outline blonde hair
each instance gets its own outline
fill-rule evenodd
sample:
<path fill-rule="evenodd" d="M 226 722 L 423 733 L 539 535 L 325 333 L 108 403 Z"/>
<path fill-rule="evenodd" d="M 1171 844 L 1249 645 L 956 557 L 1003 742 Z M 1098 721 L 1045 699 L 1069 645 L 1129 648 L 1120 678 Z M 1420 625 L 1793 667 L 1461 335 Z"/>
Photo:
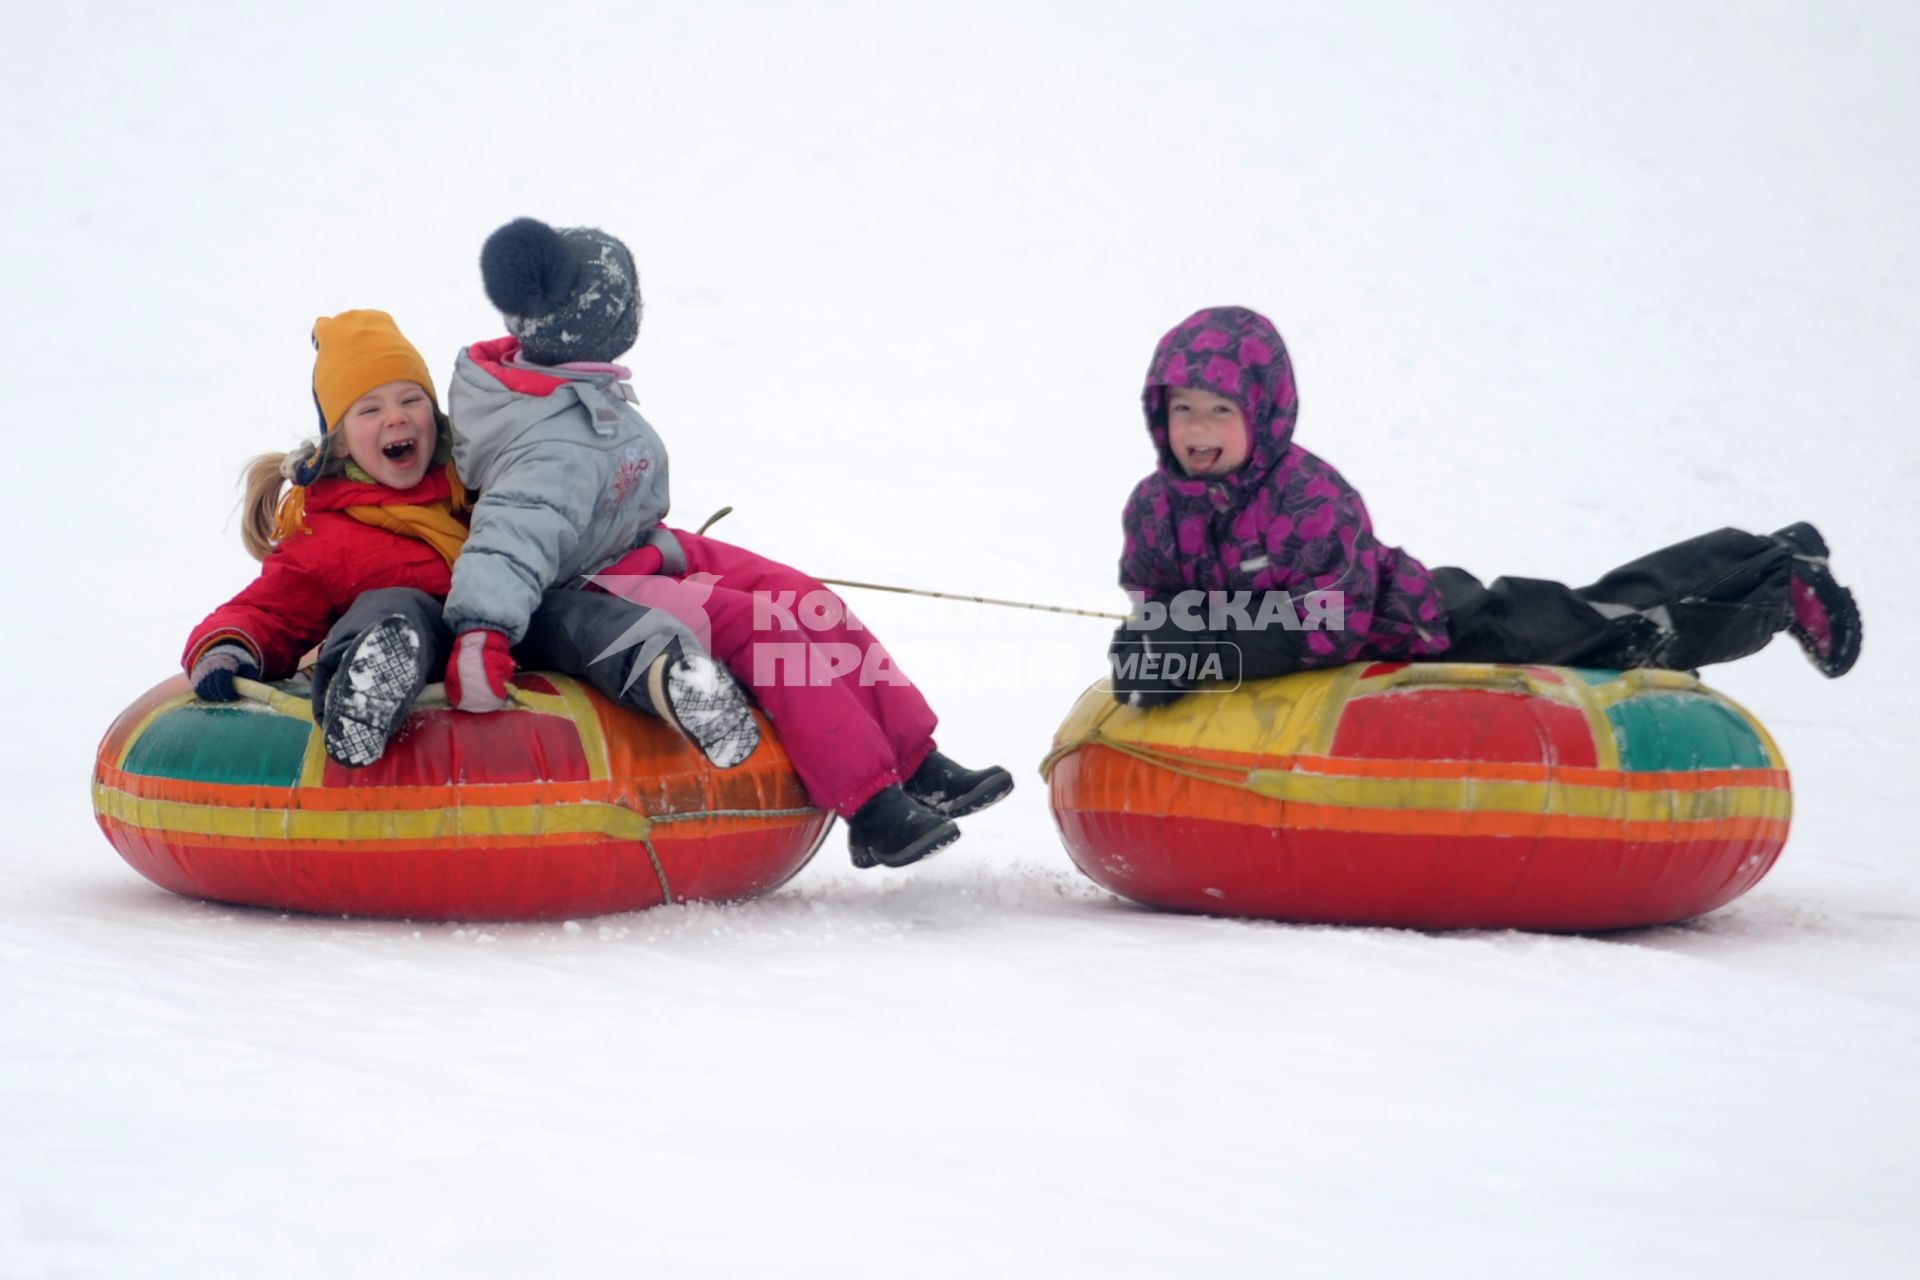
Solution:
<path fill-rule="evenodd" d="M 287 453 L 259 453 L 240 469 L 240 543 L 254 560 L 266 560 L 287 532 L 282 519 L 289 495 L 283 493 L 296 461 L 306 461 L 318 448 L 321 455 L 321 475 L 342 471 L 340 432 L 327 432 L 325 441 L 310 441 Z"/>
<path fill-rule="evenodd" d="M 241 471 L 242 490 L 240 532 L 243 544 L 250 555 L 264 563 L 274 548 L 273 531 L 285 481 L 280 467 L 286 454 L 266 453 L 253 457 Z"/>

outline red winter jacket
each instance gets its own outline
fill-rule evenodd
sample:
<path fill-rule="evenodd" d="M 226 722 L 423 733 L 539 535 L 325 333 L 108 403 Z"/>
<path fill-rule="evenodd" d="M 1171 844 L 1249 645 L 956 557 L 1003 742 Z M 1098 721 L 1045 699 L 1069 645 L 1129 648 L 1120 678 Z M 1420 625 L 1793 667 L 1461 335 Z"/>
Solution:
<path fill-rule="evenodd" d="M 329 627 L 363 591 L 410 586 L 442 600 L 451 587 L 451 567 L 426 541 L 366 524 L 343 511 L 348 506 L 425 504 L 448 499 L 451 490 L 444 468 L 434 468 L 419 484 L 405 491 L 346 479 L 322 479 L 307 490 L 305 522 L 312 533 L 297 532 L 276 546 L 253 583 L 206 618 L 191 634 L 181 661 L 187 671 L 207 648 L 222 641 L 237 641 L 250 647 L 259 659 L 263 679 L 272 680 L 292 675 L 301 656 L 324 638 Z"/>

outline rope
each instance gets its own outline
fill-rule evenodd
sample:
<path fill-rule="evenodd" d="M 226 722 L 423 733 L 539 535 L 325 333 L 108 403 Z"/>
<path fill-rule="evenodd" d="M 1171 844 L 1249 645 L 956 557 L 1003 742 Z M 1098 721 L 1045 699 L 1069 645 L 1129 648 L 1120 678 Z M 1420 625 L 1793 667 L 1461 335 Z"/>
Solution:
<path fill-rule="evenodd" d="M 663 895 L 662 905 L 672 905 L 674 901 L 663 867 L 650 838 L 643 836 L 642 843 L 646 850 L 660 883 Z"/>
<path fill-rule="evenodd" d="M 645 815 L 650 825 L 715 818 L 769 818 L 805 816 L 818 813 L 817 808 L 803 808 L 740 810 L 709 810 L 656 816 Z M 674 901 L 662 864 L 650 838 L 642 836 L 642 841 L 659 879 L 663 894 L 663 905 L 671 905 Z M 830 819 L 820 838 L 809 852 L 803 866 L 811 860 L 833 825 Z"/>
<path fill-rule="evenodd" d="M 1213 764 L 1197 766 L 1187 756 L 1110 738 L 1103 734 L 1096 723 L 1080 740 L 1057 746 L 1041 761 L 1040 770 L 1043 780 L 1050 780 L 1051 769 L 1061 760 L 1085 746 L 1098 745 L 1180 776 L 1245 792 L 1252 795 L 1266 795 L 1255 780 L 1256 773 L 1273 772 Z M 1203 772 L 1202 767 L 1223 771 L 1227 776 Z"/>
<path fill-rule="evenodd" d="M 760 818 L 797 817 L 815 814 L 821 811 L 811 807 L 802 808 L 764 809 L 702 810 L 663 815 L 647 815 L 649 822 L 655 825 L 680 821 L 702 820 L 716 817 L 735 818 Z"/>
<path fill-rule="evenodd" d="M 1125 622 L 1127 615 L 1109 612 L 1097 611 L 1003 599 L 830 578 L 816 580 L 826 585 L 871 590 L 972 603 Z"/>
<path fill-rule="evenodd" d="M 236 690 L 248 700 L 262 704 L 281 714 L 312 722 L 311 700 L 309 696 L 293 694 L 267 683 L 237 676 L 234 682 Z M 451 706 L 442 682 L 424 685 L 411 704 L 414 709 L 439 709 Z M 508 700 L 511 705 L 528 706 L 529 702 L 518 687 L 508 683 Z"/>
<path fill-rule="evenodd" d="M 1129 615 L 1018 601 L 832 578 L 818 578 L 825 585 L 877 591 L 1036 611 L 1117 621 L 1125 621 Z M 714 512 L 695 532 L 700 536 L 734 509 L 729 505 Z"/>

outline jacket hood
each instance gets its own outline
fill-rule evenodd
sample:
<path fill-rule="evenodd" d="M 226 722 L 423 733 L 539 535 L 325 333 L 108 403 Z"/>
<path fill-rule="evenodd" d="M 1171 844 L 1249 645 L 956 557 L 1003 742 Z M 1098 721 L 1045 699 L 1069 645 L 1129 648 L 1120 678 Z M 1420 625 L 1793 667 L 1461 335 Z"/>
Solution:
<path fill-rule="evenodd" d="M 568 379 L 560 373 L 528 365 L 522 358 L 523 346 L 517 337 L 509 336 L 472 344 L 464 353 L 471 362 L 485 371 L 506 388 L 520 394 L 543 396 L 564 385 Z"/>
<path fill-rule="evenodd" d="M 1297 416 L 1297 393 L 1288 353 L 1274 325 L 1263 315 L 1242 307 L 1214 307 L 1198 311 L 1165 334 L 1155 349 L 1143 390 L 1143 410 L 1163 475 L 1176 491 L 1192 497 L 1216 493 L 1235 505 L 1258 489 L 1287 456 Z M 1168 387 L 1185 387 L 1204 391 L 1232 400 L 1241 408 L 1250 433 L 1248 462 L 1226 477 L 1190 479 L 1175 460 L 1170 447 L 1166 404 Z"/>
<path fill-rule="evenodd" d="M 556 430 L 567 436 L 574 431 L 549 425 L 572 415 L 587 423 L 592 434 L 612 436 L 623 403 L 631 400 L 631 392 L 615 373 L 527 366 L 514 361 L 522 349 L 517 339 L 509 337 L 471 345 L 459 353 L 449 391 L 449 408 L 453 422 L 453 457 L 463 481 L 482 486 L 498 457 L 521 440 Z"/>

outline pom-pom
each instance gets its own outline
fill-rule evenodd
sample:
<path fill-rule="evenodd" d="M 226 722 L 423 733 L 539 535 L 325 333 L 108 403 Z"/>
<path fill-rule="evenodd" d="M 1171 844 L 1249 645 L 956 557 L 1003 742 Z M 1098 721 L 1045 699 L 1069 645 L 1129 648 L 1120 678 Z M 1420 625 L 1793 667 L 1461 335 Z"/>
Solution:
<path fill-rule="evenodd" d="M 543 316 L 567 305 L 573 295 L 580 265 L 574 248 L 551 226 L 532 218 L 518 218 L 493 232 L 483 246 L 480 261 L 484 288 L 493 305 L 508 316 Z"/>

